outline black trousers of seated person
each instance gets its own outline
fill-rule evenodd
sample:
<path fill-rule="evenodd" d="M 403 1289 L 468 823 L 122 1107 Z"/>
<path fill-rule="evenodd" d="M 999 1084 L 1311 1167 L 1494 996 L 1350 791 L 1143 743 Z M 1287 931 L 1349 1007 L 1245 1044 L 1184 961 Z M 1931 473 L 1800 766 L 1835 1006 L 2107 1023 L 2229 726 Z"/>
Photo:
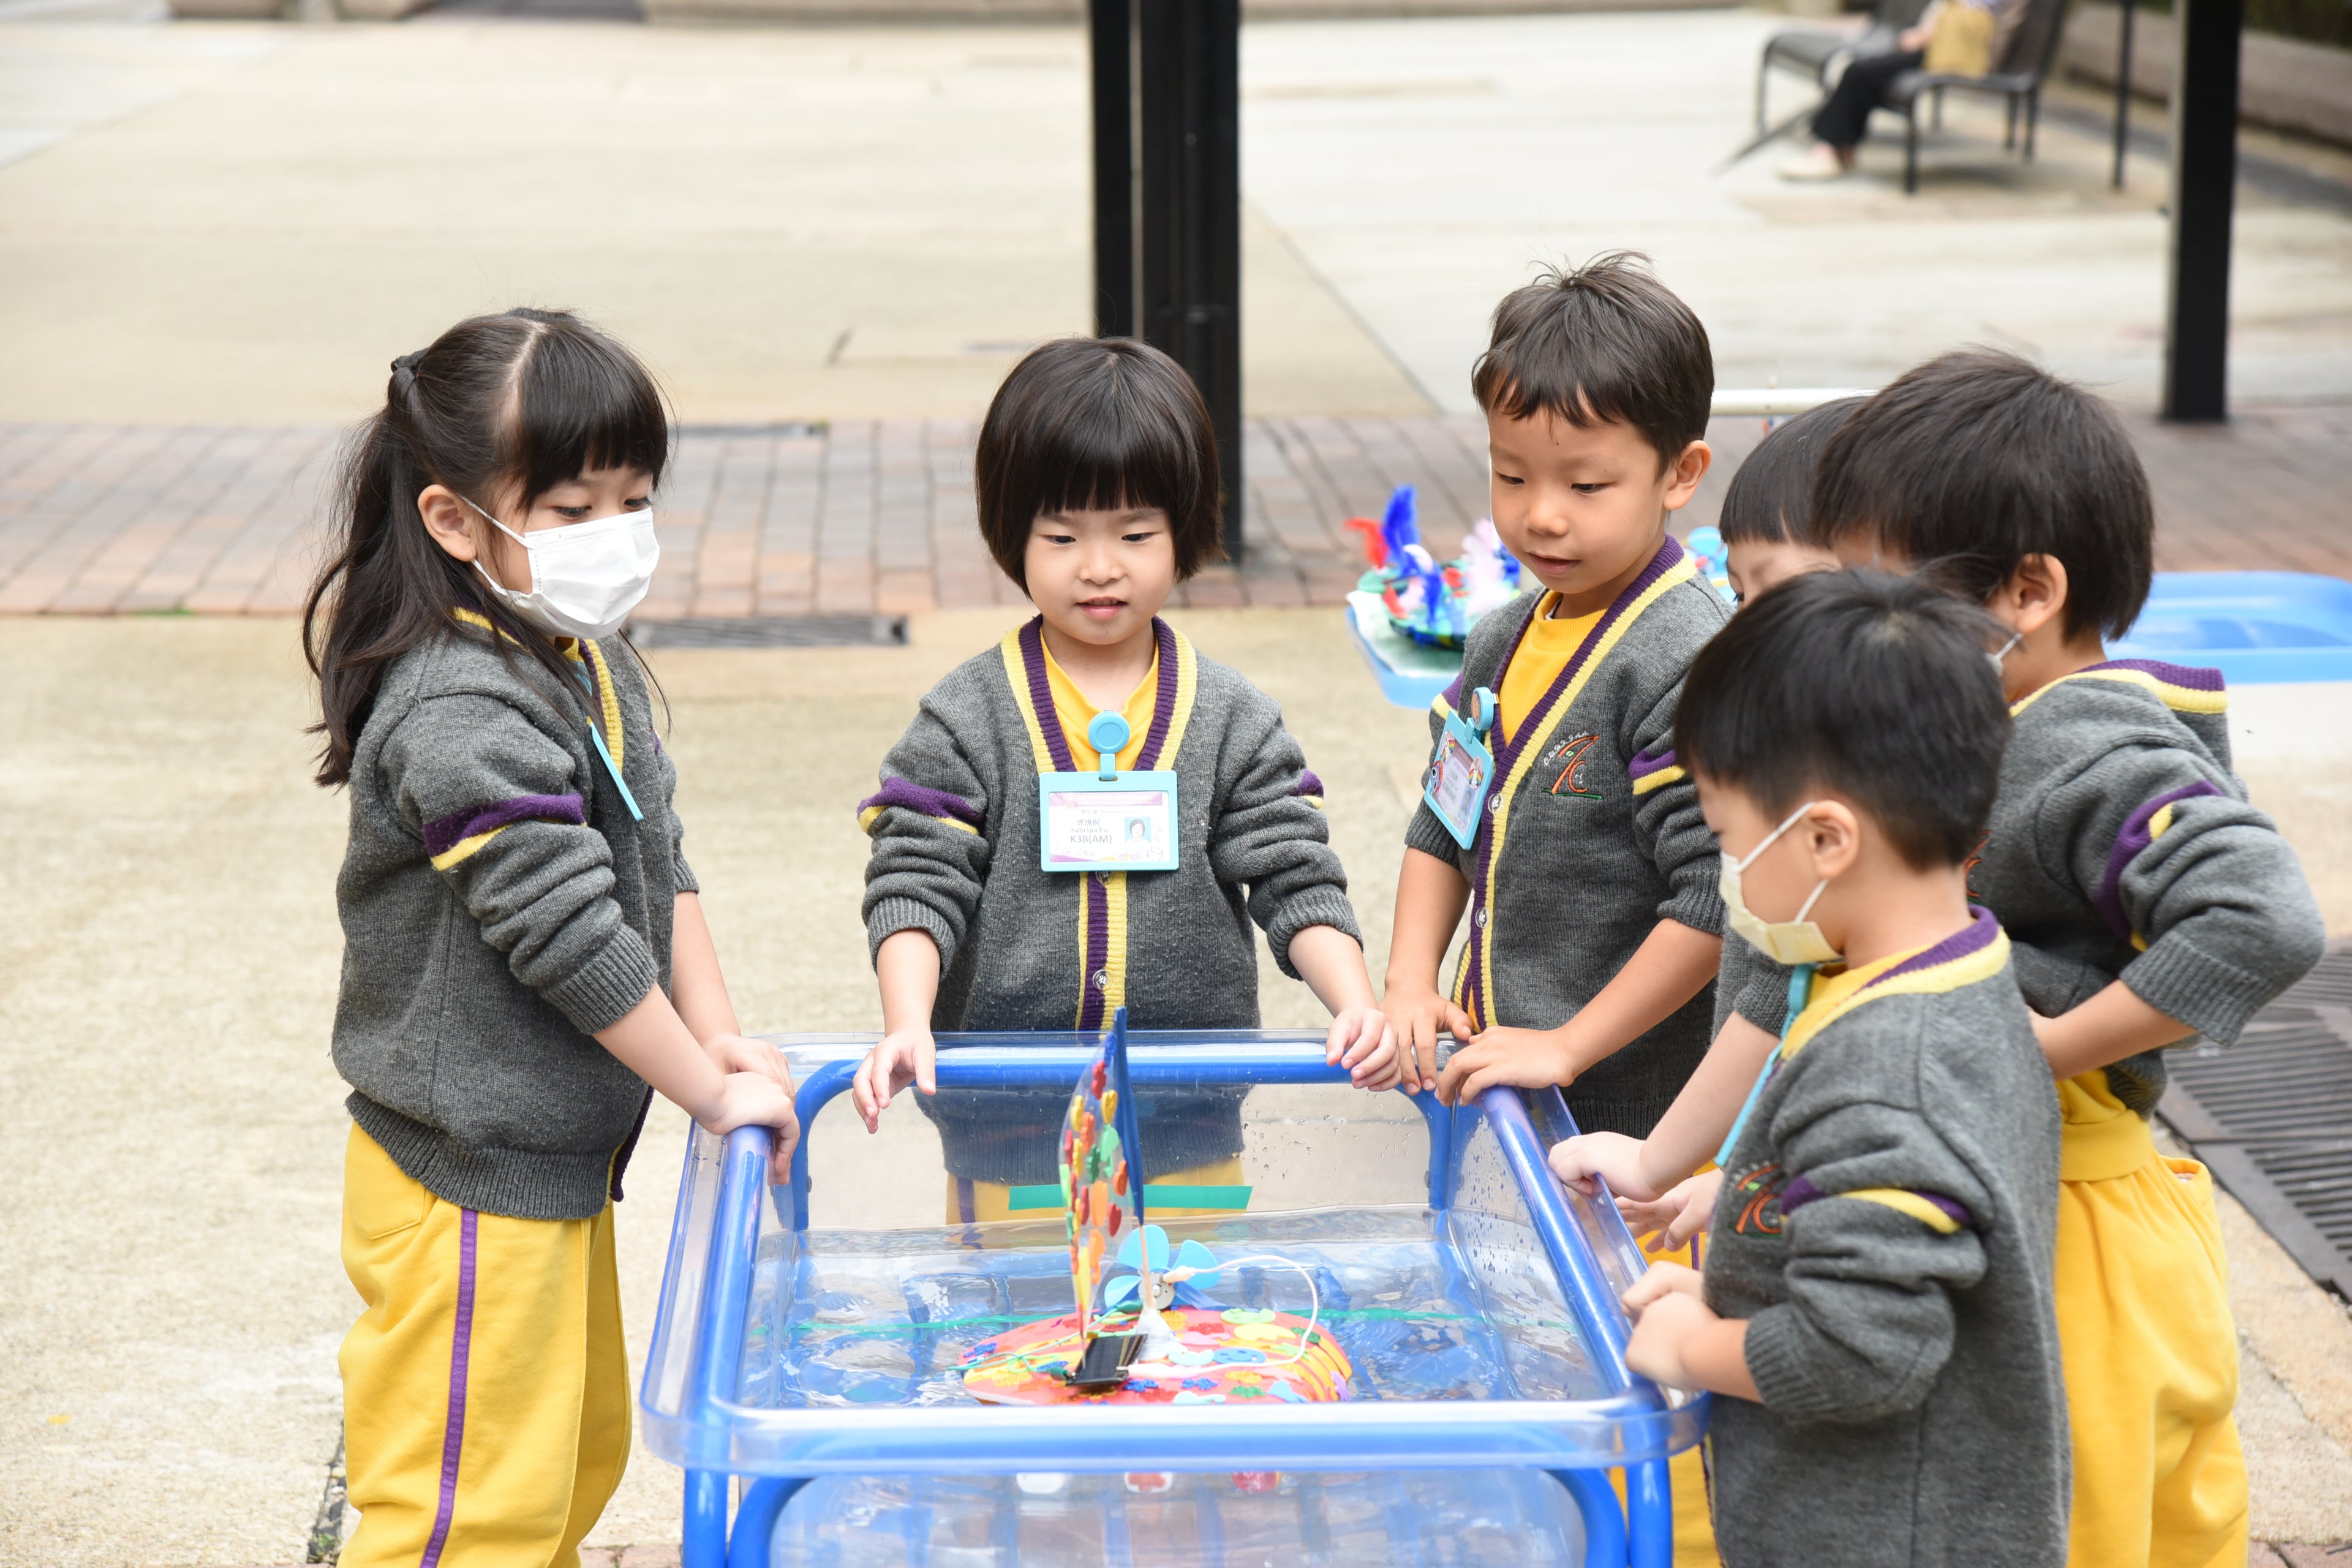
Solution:
<path fill-rule="evenodd" d="M 1901 73 L 1920 68 L 1926 56 L 1923 49 L 1864 56 L 1853 61 L 1813 119 L 1811 130 L 1818 140 L 1836 149 L 1853 148 L 1864 138 L 1870 113 L 1883 103 L 1888 85 Z"/>

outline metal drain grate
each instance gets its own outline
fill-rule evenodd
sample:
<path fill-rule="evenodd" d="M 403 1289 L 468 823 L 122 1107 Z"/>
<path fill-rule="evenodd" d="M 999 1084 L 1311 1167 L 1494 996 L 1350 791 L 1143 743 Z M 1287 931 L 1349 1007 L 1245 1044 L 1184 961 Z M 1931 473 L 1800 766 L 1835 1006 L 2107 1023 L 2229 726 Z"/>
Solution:
<path fill-rule="evenodd" d="M 870 646 L 905 646 L 908 640 L 907 617 L 901 616 L 821 615 L 798 616 L 697 617 L 631 623 L 630 638 L 642 648 L 723 648 L 735 649 Z"/>
<path fill-rule="evenodd" d="M 2225 1051 L 2200 1046 L 2172 1056 L 2170 1083 L 2158 1113 L 2315 1280 L 2352 1300 L 2352 945 L 2330 952 L 2311 973 L 2254 1018 L 2237 1046 Z"/>

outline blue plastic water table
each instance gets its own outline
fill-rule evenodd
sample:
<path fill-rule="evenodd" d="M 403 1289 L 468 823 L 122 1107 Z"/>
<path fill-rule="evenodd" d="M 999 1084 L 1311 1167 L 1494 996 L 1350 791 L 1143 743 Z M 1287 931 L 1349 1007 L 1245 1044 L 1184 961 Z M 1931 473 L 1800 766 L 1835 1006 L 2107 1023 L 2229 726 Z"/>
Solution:
<path fill-rule="evenodd" d="M 1611 1205 L 1582 1202 L 1550 1177 L 1544 1151 L 1574 1130 L 1559 1094 L 1490 1089 L 1473 1106 L 1358 1090 L 1324 1061 L 1321 1036 L 1283 1031 L 1132 1034 L 1129 1074 L 1142 1106 L 1148 1219 L 1233 1261 L 1213 1292 L 1227 1305 L 1318 1315 L 1354 1363 L 1353 1398 L 1327 1404 L 981 1406 L 956 1373 L 971 1346 L 1073 1305 L 1060 1202 L 1008 1181 L 1009 1218 L 975 1219 L 932 1125 L 985 1102 L 991 1125 L 1057 1124 L 1072 1081 L 1101 1040 L 1078 1034 L 941 1036 L 936 1099 L 901 1094 L 870 1137 L 840 1096 L 871 1037 L 777 1037 L 794 1064 L 804 1139 L 788 1185 L 770 1186 L 765 1131 L 692 1137 L 641 1399 L 647 1445 L 686 1470 L 685 1568 L 766 1565 L 1341 1563 L 1668 1565 L 1673 1549 L 1666 1459 L 1702 1436 L 1707 1400 L 1668 1394 L 1626 1370 L 1621 1292 L 1644 1264 Z M 1159 1186 L 1150 1178 L 1153 1141 L 1186 1120 L 1238 1129 L 1243 1184 Z"/>
<path fill-rule="evenodd" d="M 2229 684 L 2352 681 L 2352 582 L 2333 576 L 2283 572 L 2158 573 L 2148 601 L 2126 637 L 2109 646 L 2110 658 L 2158 659 L 2183 665 L 2219 668 Z"/>

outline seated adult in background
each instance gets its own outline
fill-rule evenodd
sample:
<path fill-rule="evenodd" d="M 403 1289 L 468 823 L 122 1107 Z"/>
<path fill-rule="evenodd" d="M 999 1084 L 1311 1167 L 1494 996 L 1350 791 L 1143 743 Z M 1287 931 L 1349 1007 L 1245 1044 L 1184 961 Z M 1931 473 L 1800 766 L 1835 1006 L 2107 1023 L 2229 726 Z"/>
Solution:
<path fill-rule="evenodd" d="M 1813 144 L 1800 155 L 1780 165 L 1780 178 L 1802 182 L 1836 179 L 1852 170 L 1872 111 L 1884 104 L 1888 86 L 1904 72 L 1923 69 L 1933 74 L 1983 76 L 1999 61 L 2026 9 L 2026 0 L 1933 0 L 1916 24 L 1897 35 L 1895 50 L 1859 57 L 1849 65 L 1812 120 Z"/>

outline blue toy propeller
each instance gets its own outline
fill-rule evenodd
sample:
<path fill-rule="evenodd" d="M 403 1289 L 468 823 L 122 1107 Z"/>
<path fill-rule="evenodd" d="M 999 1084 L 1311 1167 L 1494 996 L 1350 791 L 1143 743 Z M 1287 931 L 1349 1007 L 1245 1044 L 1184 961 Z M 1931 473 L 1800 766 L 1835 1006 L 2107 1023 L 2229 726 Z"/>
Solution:
<path fill-rule="evenodd" d="M 1141 1268 L 1147 1258 L 1154 1276 L 1172 1283 L 1175 1306 L 1211 1307 L 1217 1305 L 1205 1295 L 1202 1288 L 1216 1284 L 1222 1277 L 1212 1251 L 1197 1240 L 1186 1239 L 1177 1247 L 1171 1269 L 1167 1234 L 1161 1226 L 1148 1224 L 1129 1235 L 1115 1261 L 1129 1271 L 1110 1278 L 1105 1288 L 1105 1306 L 1109 1309 L 1132 1300 L 1137 1292 Z"/>

